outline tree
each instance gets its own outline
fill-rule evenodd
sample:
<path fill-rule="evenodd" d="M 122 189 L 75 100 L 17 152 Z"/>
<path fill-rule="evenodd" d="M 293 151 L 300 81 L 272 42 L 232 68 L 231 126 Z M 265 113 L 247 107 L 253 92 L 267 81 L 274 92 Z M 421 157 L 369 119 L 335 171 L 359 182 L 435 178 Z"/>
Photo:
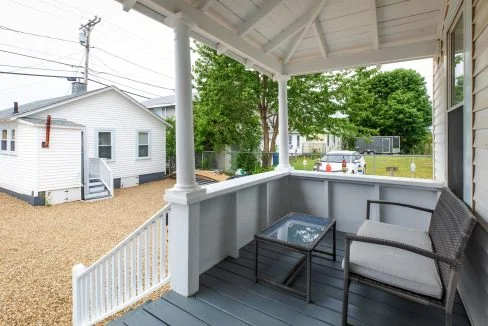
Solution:
<path fill-rule="evenodd" d="M 411 153 L 417 145 L 423 143 L 428 135 L 428 128 L 432 122 L 432 106 L 427 94 L 424 78 L 417 71 L 406 69 L 398 69 L 386 72 L 379 72 L 375 69 L 358 68 L 354 71 L 354 75 L 349 78 L 345 95 L 345 104 L 349 118 L 354 125 L 374 131 L 380 135 L 397 135 L 401 137 L 401 147 L 404 152 Z"/>
<path fill-rule="evenodd" d="M 278 108 L 278 83 L 266 75 L 251 69 L 224 55 L 219 55 L 212 49 L 207 46 L 196 43 L 195 50 L 199 56 L 194 67 L 194 78 L 199 95 L 195 103 L 196 148 L 200 150 L 221 150 L 227 145 L 236 145 L 242 150 L 256 150 L 262 137 L 263 142 L 263 152 L 274 152 L 279 129 Z M 337 135 L 351 131 L 352 127 L 348 120 L 332 117 L 342 108 L 339 102 L 337 82 L 343 79 L 343 74 L 318 74 L 294 77 L 288 82 L 289 129 L 298 131 L 301 135 L 311 138 L 327 131 Z M 262 166 L 270 166 L 270 155 L 263 155 Z"/>
<path fill-rule="evenodd" d="M 166 153 L 167 157 L 175 157 L 176 155 L 176 144 L 175 123 L 175 118 L 171 117 L 165 120 L 171 126 L 166 128 Z"/>

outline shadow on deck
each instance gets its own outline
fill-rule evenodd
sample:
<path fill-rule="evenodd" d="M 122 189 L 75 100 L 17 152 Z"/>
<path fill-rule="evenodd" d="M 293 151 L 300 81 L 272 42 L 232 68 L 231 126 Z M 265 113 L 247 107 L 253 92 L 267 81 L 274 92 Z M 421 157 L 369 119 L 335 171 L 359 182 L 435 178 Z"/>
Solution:
<path fill-rule="evenodd" d="M 254 283 L 254 242 L 250 243 L 240 250 L 239 259 L 227 258 L 200 276 L 200 290 L 194 297 L 186 298 L 171 291 L 155 302 L 148 302 L 111 323 L 112 326 L 193 325 L 340 325 L 343 289 L 343 274 L 341 263 L 343 257 L 344 233 L 337 232 L 337 262 L 322 258 L 313 258 L 312 271 L 312 304 L 307 304 L 303 299 L 259 283 Z M 348 323 L 355 325 L 444 325 L 444 313 L 438 309 L 421 305 L 371 288 L 353 283 L 350 289 Z M 300 258 L 300 254 L 263 244 L 259 252 L 259 271 L 269 278 L 282 279 L 288 271 Z M 458 294 L 454 307 L 454 325 L 470 325 L 463 305 Z M 305 267 L 292 286 L 304 292 L 306 284 Z M 327 235 L 320 245 L 321 249 L 330 250 L 331 242 L 331 235 Z"/>

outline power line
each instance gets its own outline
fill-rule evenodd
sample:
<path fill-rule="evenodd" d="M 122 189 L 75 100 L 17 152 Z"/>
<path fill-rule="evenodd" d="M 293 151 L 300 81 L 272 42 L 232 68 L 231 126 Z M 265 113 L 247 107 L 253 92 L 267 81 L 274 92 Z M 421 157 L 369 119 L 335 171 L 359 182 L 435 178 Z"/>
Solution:
<path fill-rule="evenodd" d="M 98 76 L 96 76 L 96 78 L 101 79 L 114 84 L 117 84 L 121 86 L 125 87 L 141 92 L 149 94 L 156 97 L 160 97 L 162 95 L 160 94 L 156 94 L 130 86 L 119 82 L 108 79 L 104 77 Z"/>
<path fill-rule="evenodd" d="M 69 76 L 53 75 L 40 74 L 24 73 L 15 72 L 7 71 L 0 71 L 0 74 L 18 75 L 29 76 L 42 77 L 61 78 L 66 78 L 66 79 L 70 78 L 74 78 L 73 76 Z"/>
<path fill-rule="evenodd" d="M 67 72 L 71 72 L 75 73 L 75 71 L 62 69 L 58 69 L 42 68 L 37 68 L 29 66 L 21 66 L 4 64 L 0 64 L 0 66 L 15 68 L 26 69 L 39 70 L 46 71 L 50 71 Z"/>
<path fill-rule="evenodd" d="M 84 68 L 81 66 L 79 66 L 61 62 L 54 60 L 46 59 L 34 56 L 32 56 L 16 52 L 11 51 L 3 50 L 0 49 L 0 52 L 8 53 L 10 54 L 27 57 L 31 58 L 48 62 L 51 62 L 63 65 L 69 66 L 75 68 Z"/>
<path fill-rule="evenodd" d="M 124 92 L 128 94 L 134 95 L 142 98 L 149 99 L 151 98 L 149 97 L 147 97 L 136 93 L 130 92 L 122 89 L 120 89 Z M 107 87 L 110 87 L 110 85 L 106 84 L 96 80 L 92 79 L 89 78 L 89 81 L 91 81 Z"/>
<path fill-rule="evenodd" d="M 150 86 L 163 89 L 168 90 L 174 91 L 176 89 L 167 87 L 160 86 L 153 84 L 141 81 L 140 81 L 126 77 L 115 74 L 110 73 L 106 72 L 98 72 L 94 70 L 90 69 L 90 70 L 96 74 L 104 74 L 119 78 L 128 80 L 134 82 L 149 86 Z"/>
<path fill-rule="evenodd" d="M 171 79 L 175 79 L 174 78 L 173 76 L 166 75 L 162 73 L 156 71 L 128 60 L 110 52 L 105 50 L 98 47 L 93 47 L 93 48 L 117 58 L 121 60 L 126 62 L 143 69 L 149 71 L 163 76 Z"/>
<path fill-rule="evenodd" d="M 72 23 L 74 22 L 64 17 L 53 14 L 47 11 L 42 10 L 38 8 L 30 6 L 15 0 L 8 0 L 10 1 L 24 7 L 29 8 L 37 12 L 41 12 L 45 14 L 49 15 L 68 22 Z"/>
<path fill-rule="evenodd" d="M 0 29 L 8 31 L 16 32 L 17 33 L 29 35 L 49 39 L 66 42 L 79 44 L 78 43 L 78 42 L 71 40 L 55 37 L 39 34 L 35 33 L 27 32 L 10 28 L 5 26 L 0 26 Z"/>
<path fill-rule="evenodd" d="M 55 54 L 47 52 L 35 50 L 28 48 L 21 47 L 9 44 L 3 43 L 0 42 L 0 45 L 2 45 L 13 48 L 22 50 L 34 52 L 50 56 L 57 57 L 58 55 L 59 54 Z"/>

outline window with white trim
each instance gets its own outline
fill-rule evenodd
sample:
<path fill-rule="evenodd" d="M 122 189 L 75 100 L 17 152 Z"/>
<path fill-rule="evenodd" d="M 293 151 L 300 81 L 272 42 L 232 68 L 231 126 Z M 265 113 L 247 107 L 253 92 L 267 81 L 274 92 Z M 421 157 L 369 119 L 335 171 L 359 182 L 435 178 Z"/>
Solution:
<path fill-rule="evenodd" d="M 8 137 L 8 131 L 7 129 L 3 129 L 1 132 L 1 139 L 0 150 L 3 151 L 7 151 Z"/>
<path fill-rule="evenodd" d="M 15 152 L 15 144 L 16 130 L 14 129 L 12 129 L 10 133 L 10 151 Z"/>
<path fill-rule="evenodd" d="M 113 151 L 113 141 L 112 132 L 108 131 L 99 131 L 98 134 L 98 157 L 100 158 L 104 158 L 112 161 L 113 155 L 112 156 Z"/>
<path fill-rule="evenodd" d="M 297 135 L 297 147 L 300 147 L 300 135 Z"/>
<path fill-rule="evenodd" d="M 148 158 L 149 156 L 149 132 L 145 131 L 143 132 L 138 132 L 138 157 L 141 158 Z"/>

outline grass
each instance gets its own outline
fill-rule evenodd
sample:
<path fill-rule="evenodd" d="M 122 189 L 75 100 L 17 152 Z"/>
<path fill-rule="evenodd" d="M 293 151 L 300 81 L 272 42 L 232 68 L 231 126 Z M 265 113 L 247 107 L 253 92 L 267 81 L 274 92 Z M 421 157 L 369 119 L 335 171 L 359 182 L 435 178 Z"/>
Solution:
<path fill-rule="evenodd" d="M 432 167 L 433 169 L 432 157 L 428 156 L 418 156 L 414 157 L 410 156 L 388 155 L 365 155 L 366 165 L 366 174 L 371 175 L 392 176 L 388 170 L 387 172 L 387 167 L 397 167 L 397 170 L 393 176 L 398 177 L 407 177 L 411 178 L 412 174 L 410 170 L 410 166 L 413 160 L 416 166 L 416 170 L 413 177 L 415 178 L 432 179 L 433 173 Z M 290 162 L 296 170 L 312 170 L 315 162 L 322 156 L 318 155 L 311 156 L 305 156 L 290 157 Z"/>

